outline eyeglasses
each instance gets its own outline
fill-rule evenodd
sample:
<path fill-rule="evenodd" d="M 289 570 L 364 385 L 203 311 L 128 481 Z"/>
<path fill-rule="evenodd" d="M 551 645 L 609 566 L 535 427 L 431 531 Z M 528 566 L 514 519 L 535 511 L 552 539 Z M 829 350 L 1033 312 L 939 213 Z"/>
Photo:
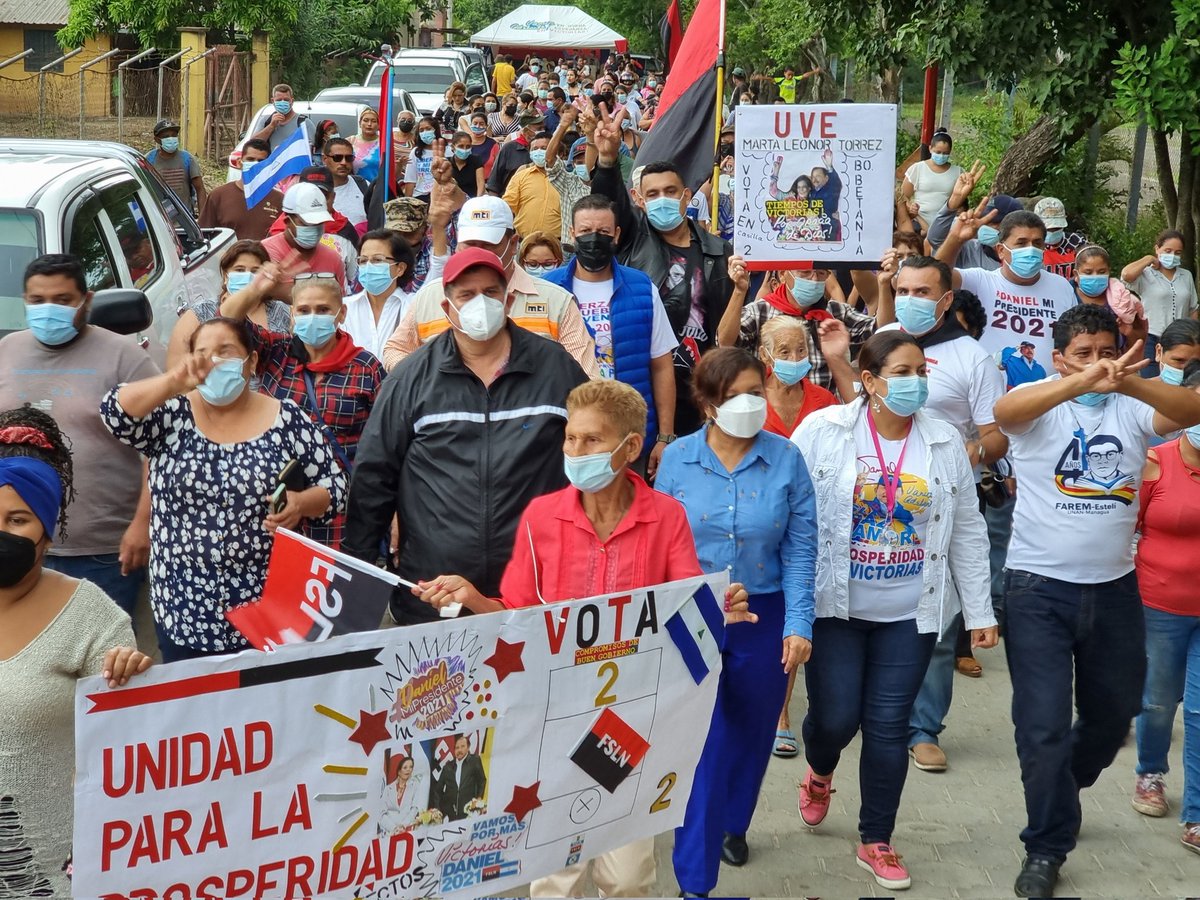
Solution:
<path fill-rule="evenodd" d="M 332 272 L 308 272 L 306 273 L 300 273 L 295 275 L 293 280 L 297 282 L 310 279 L 335 279 L 336 275 Z"/>
<path fill-rule="evenodd" d="M 354 154 L 326 154 L 327 158 L 332 161 L 341 163 L 348 162 L 353 162 L 354 158 Z"/>
<path fill-rule="evenodd" d="M 1108 451 L 1091 451 L 1086 454 L 1089 461 L 1097 462 L 1100 461 L 1112 461 L 1118 459 L 1121 455 L 1121 451 L 1113 450 Z"/>
<path fill-rule="evenodd" d="M 378 256 L 374 256 L 369 258 L 361 256 L 357 259 L 358 264 L 361 266 L 369 264 L 395 263 L 395 259 L 390 257 Z"/>

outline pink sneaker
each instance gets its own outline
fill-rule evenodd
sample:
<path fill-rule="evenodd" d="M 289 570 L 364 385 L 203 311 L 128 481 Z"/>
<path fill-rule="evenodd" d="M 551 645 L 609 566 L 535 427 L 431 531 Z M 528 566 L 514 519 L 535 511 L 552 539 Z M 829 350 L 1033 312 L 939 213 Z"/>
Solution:
<path fill-rule="evenodd" d="M 1169 804 L 1165 796 L 1164 776 L 1161 772 L 1137 776 L 1134 793 L 1131 803 L 1132 807 L 1141 814 L 1152 817 L 1164 817 L 1169 810 Z"/>
<path fill-rule="evenodd" d="M 890 890 L 902 890 L 911 887 L 911 878 L 907 869 L 901 862 L 901 857 L 890 845 L 881 842 L 860 845 L 857 851 L 857 862 L 859 866 L 871 872 L 879 885 Z"/>
<path fill-rule="evenodd" d="M 827 782 L 821 782 L 815 779 L 814 774 L 810 767 L 804 779 L 800 784 L 798 794 L 798 809 L 803 822 L 810 827 L 814 827 L 820 824 L 828 813 L 831 795 L 836 792 L 831 787 L 832 775 Z"/>

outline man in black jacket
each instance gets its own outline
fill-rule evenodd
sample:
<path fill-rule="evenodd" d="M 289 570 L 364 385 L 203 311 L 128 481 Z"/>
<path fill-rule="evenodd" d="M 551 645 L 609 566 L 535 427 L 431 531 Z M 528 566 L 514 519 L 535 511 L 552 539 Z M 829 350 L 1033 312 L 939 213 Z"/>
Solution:
<path fill-rule="evenodd" d="M 682 436 L 699 428 L 703 418 L 691 403 L 691 373 L 701 354 L 715 345 L 719 322 L 725 315 L 740 316 L 748 282 L 728 242 L 698 227 L 685 213 L 692 196 L 673 162 L 652 161 L 641 170 L 637 206 L 632 202 L 618 171 L 620 128 L 606 114 L 594 133 L 598 159 L 592 178 L 592 189 L 617 204 L 620 227 L 617 261 L 646 273 L 657 288 L 680 346 L 675 352 L 677 391 L 676 432 Z M 739 272 L 738 285 L 730 278 L 731 261 Z"/>
<path fill-rule="evenodd" d="M 454 758 L 446 763 L 431 787 L 430 798 L 430 807 L 440 810 L 447 821 L 456 821 L 466 817 L 466 806 L 473 800 L 483 799 L 487 780 L 482 761 L 479 755 L 470 753 L 468 738 L 458 734 L 454 739 Z"/>
<path fill-rule="evenodd" d="M 502 144 L 486 184 L 486 191 L 495 196 L 502 197 L 510 180 L 516 171 L 530 162 L 530 147 L 535 135 L 544 130 L 545 117 L 532 106 L 520 113 L 518 120 L 520 130 L 516 136 Z"/>
<path fill-rule="evenodd" d="M 520 328 L 507 318 L 512 304 L 503 263 L 492 252 L 474 247 L 452 255 L 444 270 L 442 308 L 452 327 L 399 362 L 381 387 L 358 446 L 349 497 L 343 551 L 373 563 L 395 515 L 400 537 L 387 548 L 400 576 L 414 582 L 451 572 L 463 575 L 486 595 L 497 596 L 501 577 L 510 558 L 519 516 L 533 498 L 566 486 L 562 455 L 568 393 L 588 378 L 562 345 Z M 438 612 L 403 589 L 394 592 L 389 611 L 398 625 L 437 619 Z"/>

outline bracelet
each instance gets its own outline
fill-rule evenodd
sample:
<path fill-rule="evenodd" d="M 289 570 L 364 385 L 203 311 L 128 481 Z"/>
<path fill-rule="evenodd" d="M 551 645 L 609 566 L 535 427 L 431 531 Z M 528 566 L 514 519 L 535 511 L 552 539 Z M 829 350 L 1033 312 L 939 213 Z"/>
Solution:
<path fill-rule="evenodd" d="M 659 433 L 656 438 L 656 443 L 669 444 L 677 440 L 677 436 L 673 434 L 667 434 Z"/>
<path fill-rule="evenodd" d="M 985 448 L 981 439 L 978 443 L 978 460 L 981 464 L 983 462 L 985 455 Z"/>

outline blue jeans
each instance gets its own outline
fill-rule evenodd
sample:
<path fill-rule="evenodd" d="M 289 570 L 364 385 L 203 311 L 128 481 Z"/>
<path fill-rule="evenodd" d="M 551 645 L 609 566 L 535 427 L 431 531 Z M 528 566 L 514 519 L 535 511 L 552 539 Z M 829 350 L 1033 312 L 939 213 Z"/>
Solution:
<path fill-rule="evenodd" d="M 1091 786 L 1114 759 L 1140 707 L 1146 668 L 1144 616 L 1134 572 L 1108 583 L 1078 584 L 1011 569 L 1007 581 L 1005 646 L 1012 684 L 1012 714 L 1029 824 L 1020 834 L 1028 854 L 1062 861 L 1075 846 L 1075 833 L 1081 822 L 1079 790 Z"/>
<path fill-rule="evenodd" d="M 938 636 L 933 633 L 918 633 L 915 619 L 883 624 L 856 619 L 817 618 L 814 624 L 813 651 L 804 671 L 809 703 L 802 730 L 806 759 L 813 772 L 824 775 L 835 771 L 842 752 L 861 728 L 862 736 L 859 771 L 860 793 L 859 835 L 864 843 L 890 842 L 908 769 L 907 745 L 910 715 Z"/>
<path fill-rule="evenodd" d="M 146 579 L 147 570 L 143 568 L 122 576 L 118 553 L 90 556 L 45 556 L 45 566 L 63 574 L 79 579 L 87 579 L 99 587 L 125 611 L 133 618 L 138 598 Z"/>
<path fill-rule="evenodd" d="M 1015 505 L 1015 496 L 1002 507 L 996 509 L 986 505 L 983 511 L 987 527 L 990 546 L 989 553 L 989 566 L 991 578 L 991 595 L 994 612 L 1003 633 L 1004 621 L 1005 567 L 1008 546 L 1012 530 L 1012 522 Z"/>
<path fill-rule="evenodd" d="M 1136 721 L 1136 734 L 1138 755 L 1137 774 L 1166 773 L 1175 714 L 1181 699 L 1184 703 L 1184 790 L 1181 822 L 1200 822 L 1200 617 L 1179 615 L 1145 607 L 1147 672 L 1141 712 Z"/>
<path fill-rule="evenodd" d="M 938 744 L 938 737 L 944 729 L 944 721 L 952 702 L 954 674 L 956 667 L 958 636 L 962 621 L 961 613 L 955 615 L 948 624 L 946 631 L 936 643 L 920 690 L 915 700 L 909 722 L 908 747 L 923 743 Z"/>
<path fill-rule="evenodd" d="M 740 623 L 727 628 L 722 667 L 711 727 L 697 768 L 682 827 L 677 828 L 672 858 L 677 881 L 682 891 L 707 894 L 716 886 L 724 833 L 744 836 L 748 830 L 771 754 L 779 712 L 785 699 L 787 680 L 781 662 L 785 601 L 782 592 L 750 596 L 750 610 L 760 617 L 756 624 Z"/>

